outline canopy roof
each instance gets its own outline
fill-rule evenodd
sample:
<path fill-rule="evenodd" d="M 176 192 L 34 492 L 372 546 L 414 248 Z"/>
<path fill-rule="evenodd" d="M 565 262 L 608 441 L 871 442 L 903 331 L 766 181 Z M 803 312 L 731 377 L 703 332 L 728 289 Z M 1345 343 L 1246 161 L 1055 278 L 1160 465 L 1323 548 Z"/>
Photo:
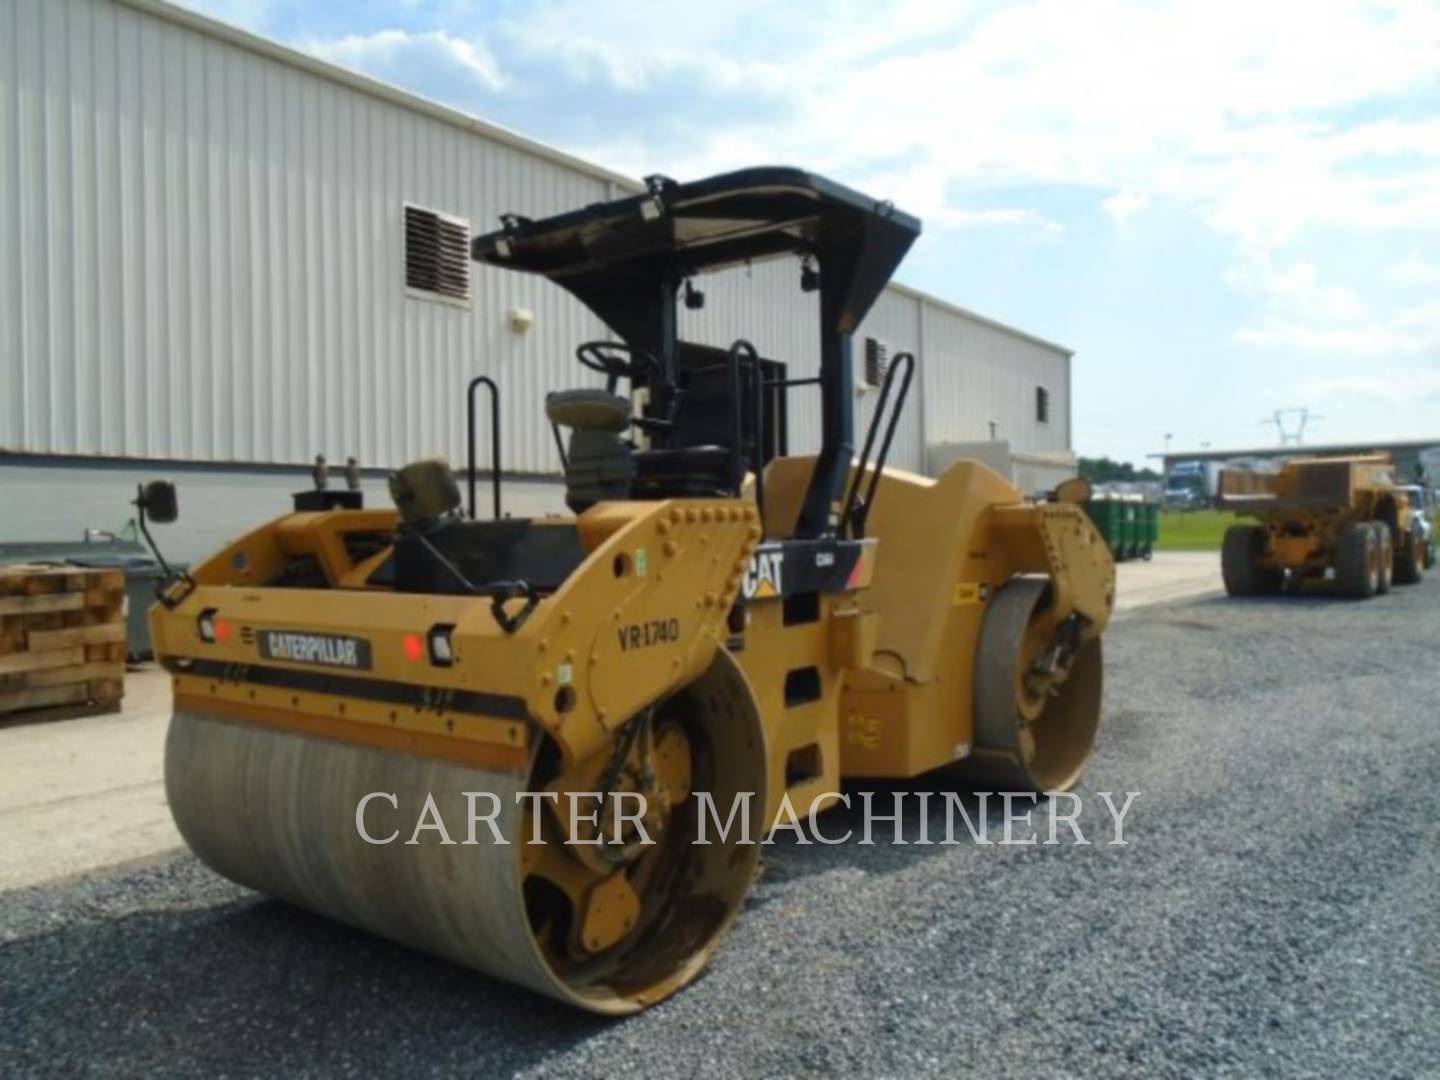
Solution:
<path fill-rule="evenodd" d="M 828 332 L 853 333 L 920 232 L 918 219 L 837 183 L 792 167 L 755 167 L 684 184 L 661 177 L 648 178 L 648 192 L 539 220 L 505 216 L 503 229 L 475 238 L 471 249 L 474 260 L 544 275 L 567 289 L 631 344 L 652 344 L 657 307 L 685 278 L 727 266 L 790 255 L 811 256 L 820 269 L 820 288 L 835 319 Z"/>

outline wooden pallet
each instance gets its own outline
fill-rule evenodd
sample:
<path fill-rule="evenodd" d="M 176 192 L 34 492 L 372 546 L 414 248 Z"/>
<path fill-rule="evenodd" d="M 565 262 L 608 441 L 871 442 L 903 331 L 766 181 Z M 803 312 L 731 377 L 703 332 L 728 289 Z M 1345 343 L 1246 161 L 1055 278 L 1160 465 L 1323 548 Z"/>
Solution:
<path fill-rule="evenodd" d="M 124 571 L 50 566 L 21 565 L 0 568 L 0 717 L 56 718 L 57 711 L 69 715 L 116 711 L 123 696 L 126 648 Z"/>

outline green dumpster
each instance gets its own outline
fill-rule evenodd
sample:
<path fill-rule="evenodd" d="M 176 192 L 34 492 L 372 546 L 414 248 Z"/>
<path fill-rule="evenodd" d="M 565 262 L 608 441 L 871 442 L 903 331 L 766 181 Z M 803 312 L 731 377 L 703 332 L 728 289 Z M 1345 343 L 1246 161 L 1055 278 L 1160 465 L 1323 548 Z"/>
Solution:
<path fill-rule="evenodd" d="M 1128 559 L 1136 557 L 1139 552 L 1139 543 L 1138 518 L 1136 508 L 1138 504 L 1127 501 L 1123 501 L 1121 536 L 1122 553 L 1121 558 Z"/>
<path fill-rule="evenodd" d="M 1090 499 L 1083 504 L 1084 509 L 1114 557 L 1118 559 L 1123 558 L 1123 504 L 1116 500 L 1106 499 Z"/>
<path fill-rule="evenodd" d="M 1146 502 L 1138 505 L 1140 525 L 1139 531 L 1140 541 L 1139 556 L 1147 560 L 1151 558 L 1158 542 L 1160 517 L 1159 506 L 1153 502 Z"/>
<path fill-rule="evenodd" d="M 1119 561 L 1135 558 L 1151 558 L 1158 537 L 1159 517 L 1157 505 L 1134 498 L 1099 498 L 1088 500 L 1083 506 L 1085 511 L 1106 543 L 1114 558 Z"/>

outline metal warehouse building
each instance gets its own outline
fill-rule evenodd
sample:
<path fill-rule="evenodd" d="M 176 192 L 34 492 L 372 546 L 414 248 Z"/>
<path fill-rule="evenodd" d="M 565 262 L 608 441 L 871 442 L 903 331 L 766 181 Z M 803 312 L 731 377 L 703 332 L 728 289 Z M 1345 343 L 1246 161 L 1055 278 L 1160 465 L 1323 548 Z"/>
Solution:
<path fill-rule="evenodd" d="M 502 388 L 508 510 L 560 510 L 559 461 L 541 409 L 544 390 L 593 381 L 573 358 L 577 342 L 612 335 L 550 282 L 470 264 L 465 280 L 426 283 L 423 238 L 454 224 L 468 233 L 490 230 L 503 211 L 539 217 L 642 189 L 637 182 L 457 112 L 157 0 L 0 0 L 0 540 L 77 539 L 86 526 L 112 528 L 125 521 L 136 481 L 167 474 L 180 485 L 185 539 L 171 544 L 186 558 L 287 507 L 287 493 L 304 487 L 313 456 L 358 457 L 378 495 L 384 470 L 435 452 L 463 461 L 463 387 L 473 374 L 490 374 Z M 915 470 L 935 469 L 967 443 L 1008 442 L 1020 486 L 1037 489 L 1073 472 L 1070 352 L 898 284 L 883 294 L 856 336 L 857 362 L 912 350 L 921 362 L 891 462 Z M 722 347 L 743 334 L 798 379 L 818 367 L 816 294 L 801 293 L 796 263 L 768 263 L 706 277 L 704 310 L 680 312 L 683 337 Z M 799 388 L 790 394 L 791 453 L 818 443 L 818 401 Z M 867 423 L 876 393 L 859 374 L 857 424 Z"/>

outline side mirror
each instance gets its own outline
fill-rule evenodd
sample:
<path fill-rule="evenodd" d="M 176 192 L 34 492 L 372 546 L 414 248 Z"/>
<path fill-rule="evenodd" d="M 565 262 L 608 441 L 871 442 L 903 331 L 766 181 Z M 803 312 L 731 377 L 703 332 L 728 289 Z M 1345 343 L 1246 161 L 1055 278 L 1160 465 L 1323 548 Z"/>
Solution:
<path fill-rule="evenodd" d="M 1052 495 L 1053 501 L 1080 504 L 1089 500 L 1093 492 L 1091 482 L 1082 477 L 1074 477 L 1062 482 L 1057 486 Z"/>
<path fill-rule="evenodd" d="M 156 598 L 168 609 L 174 609 L 195 587 L 195 582 L 184 569 L 176 571 L 171 568 L 151 536 L 148 526 L 149 522 L 164 524 L 174 523 L 178 516 L 178 501 L 174 483 L 157 479 L 140 486 L 133 504 L 137 509 L 139 530 L 163 571 L 164 579 L 156 583 Z M 185 587 L 182 591 L 171 587 L 179 580 Z"/>
<path fill-rule="evenodd" d="M 178 500 L 175 486 L 172 482 L 163 480 L 154 480 L 142 486 L 135 504 L 142 514 L 151 521 L 160 524 L 170 524 L 178 519 Z"/>

